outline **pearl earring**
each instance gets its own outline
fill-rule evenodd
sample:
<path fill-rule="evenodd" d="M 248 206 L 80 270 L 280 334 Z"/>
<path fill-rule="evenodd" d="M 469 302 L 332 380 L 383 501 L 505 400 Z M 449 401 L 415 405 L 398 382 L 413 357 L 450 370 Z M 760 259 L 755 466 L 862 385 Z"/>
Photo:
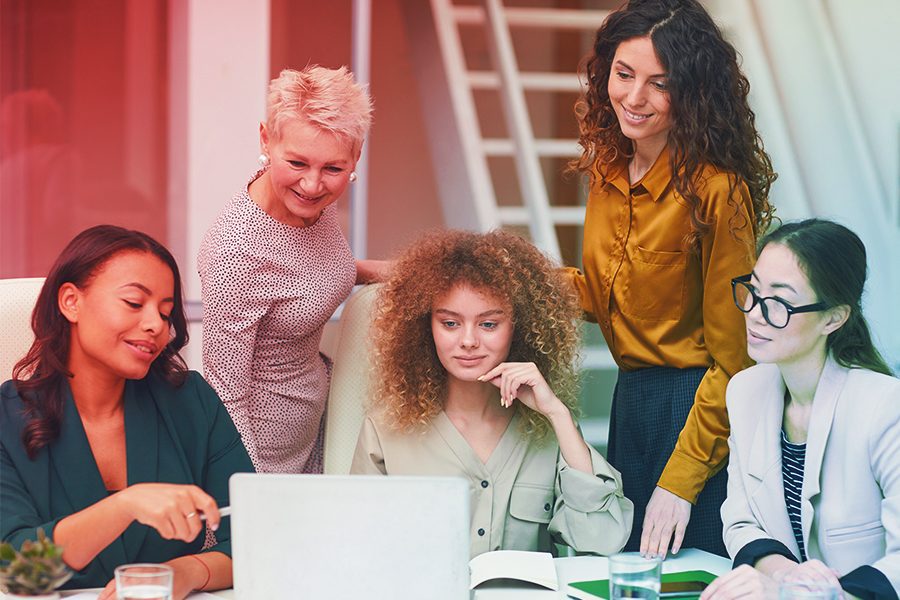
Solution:
<path fill-rule="evenodd" d="M 354 171 L 353 170 L 349 176 L 349 180 L 352 184 L 352 182 L 356 182 L 358 180 L 358 176 L 356 172 Z"/>
<path fill-rule="evenodd" d="M 269 162 L 269 158 L 266 154 L 262 153 L 258 156 L 258 161 L 261 167 L 265 167 L 268 166 Z"/>

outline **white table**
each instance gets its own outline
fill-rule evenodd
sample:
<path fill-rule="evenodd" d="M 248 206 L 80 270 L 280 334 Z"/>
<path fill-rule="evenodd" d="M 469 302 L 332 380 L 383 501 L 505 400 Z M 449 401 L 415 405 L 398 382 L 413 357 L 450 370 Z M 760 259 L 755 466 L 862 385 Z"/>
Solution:
<path fill-rule="evenodd" d="M 556 592 L 537 588 L 533 585 L 524 583 L 519 586 L 504 585 L 503 587 L 496 587 L 487 582 L 475 590 L 474 600 L 504 600 L 533 599 L 538 600 L 563 599 L 567 598 L 566 590 L 568 582 L 604 579 L 608 578 L 608 562 L 606 557 L 582 556 L 578 557 L 556 558 L 555 562 L 560 589 Z M 690 549 L 680 551 L 676 558 L 670 555 L 663 563 L 662 569 L 664 573 L 694 570 L 705 570 L 716 575 L 728 572 L 731 568 L 731 560 L 698 550 Z"/>
<path fill-rule="evenodd" d="M 578 557 L 556 558 L 555 562 L 560 588 L 557 592 L 537 588 L 530 584 L 505 584 L 501 586 L 487 582 L 474 591 L 473 600 L 540 600 L 567 599 L 566 589 L 568 582 L 602 579 L 608 578 L 608 563 L 605 557 L 582 556 Z M 732 568 L 730 560 L 695 549 L 682 550 L 676 557 L 670 556 L 663 564 L 663 573 L 678 571 L 705 570 L 714 574 L 723 574 Z M 229 589 L 213 593 L 195 594 L 189 597 L 195 600 L 208 599 L 235 600 L 234 591 Z M 82 592 L 68 591 L 62 594 L 65 599 Z"/>

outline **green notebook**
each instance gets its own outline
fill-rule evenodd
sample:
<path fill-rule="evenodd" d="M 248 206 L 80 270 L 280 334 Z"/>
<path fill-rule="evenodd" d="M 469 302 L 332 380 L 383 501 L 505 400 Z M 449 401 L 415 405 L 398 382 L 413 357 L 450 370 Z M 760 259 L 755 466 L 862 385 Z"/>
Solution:
<path fill-rule="evenodd" d="M 659 598 L 677 598 L 681 600 L 689 600 L 699 598 L 700 591 L 679 591 L 675 585 L 669 586 L 665 585 L 687 582 L 701 582 L 705 584 L 711 583 L 717 576 L 706 571 L 700 570 L 688 571 L 662 574 L 661 579 L 663 588 Z M 572 597 L 587 600 L 593 600 L 600 599 L 609 600 L 609 579 L 574 582 L 568 584 L 567 594 Z M 667 592 L 666 587 L 672 587 L 672 591 Z"/>

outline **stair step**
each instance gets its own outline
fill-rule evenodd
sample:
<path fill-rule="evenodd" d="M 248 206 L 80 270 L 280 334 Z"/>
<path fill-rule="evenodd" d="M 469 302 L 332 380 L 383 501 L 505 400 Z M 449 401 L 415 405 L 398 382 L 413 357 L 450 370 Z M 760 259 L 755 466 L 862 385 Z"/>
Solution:
<path fill-rule="evenodd" d="M 529 90 L 572 92 L 581 93 L 582 85 L 576 73 L 532 72 L 521 72 L 519 77 L 524 89 Z M 500 89 L 500 78 L 498 73 L 491 71 L 469 71 L 467 75 L 470 86 L 474 89 Z"/>
<path fill-rule="evenodd" d="M 581 149 L 576 139 L 536 139 L 535 144 L 538 155 L 542 157 L 576 157 L 581 155 Z M 515 146 L 512 139 L 505 138 L 484 138 L 482 142 L 482 149 L 486 156 L 513 156 L 515 152 Z"/>
<path fill-rule="evenodd" d="M 503 10 L 507 21 L 510 26 L 522 27 L 545 28 L 596 31 L 611 11 L 605 10 L 591 10 L 517 7 L 508 7 Z M 454 6 L 452 11 L 457 24 L 474 25 L 484 24 L 486 20 L 484 9 L 480 6 Z"/>
<path fill-rule="evenodd" d="M 553 224 L 568 225 L 581 225 L 584 223 L 585 211 L 585 207 L 581 206 L 551 206 L 549 210 Z M 498 209 L 500 220 L 503 224 L 514 225 L 528 225 L 531 221 L 531 217 L 527 208 L 523 206 L 499 206 Z"/>

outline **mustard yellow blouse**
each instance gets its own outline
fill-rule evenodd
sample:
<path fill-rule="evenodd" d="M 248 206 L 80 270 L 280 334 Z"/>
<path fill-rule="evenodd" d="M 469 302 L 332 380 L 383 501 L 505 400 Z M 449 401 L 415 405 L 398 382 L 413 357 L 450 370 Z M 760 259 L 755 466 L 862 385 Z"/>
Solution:
<path fill-rule="evenodd" d="M 598 323 L 617 364 L 625 371 L 655 366 L 682 367 L 709 367 L 696 393 L 694 404 L 658 485 L 693 503 L 707 481 L 723 466 L 727 456 L 729 427 L 725 404 L 725 390 L 730 376 L 751 364 L 746 352 L 746 335 L 743 314 L 733 305 L 730 278 L 751 272 L 754 261 L 753 207 L 747 187 L 742 183 L 731 190 L 729 174 L 707 165 L 696 180 L 702 215 L 710 227 L 695 251 L 685 247 L 685 238 L 691 232 L 690 209 L 681 196 L 674 191 L 668 151 L 664 150 L 642 180 L 630 186 L 625 160 L 608 166 L 605 181 L 598 172 L 588 200 L 584 229 L 583 271 L 566 269 L 578 291 L 587 318 Z"/>

